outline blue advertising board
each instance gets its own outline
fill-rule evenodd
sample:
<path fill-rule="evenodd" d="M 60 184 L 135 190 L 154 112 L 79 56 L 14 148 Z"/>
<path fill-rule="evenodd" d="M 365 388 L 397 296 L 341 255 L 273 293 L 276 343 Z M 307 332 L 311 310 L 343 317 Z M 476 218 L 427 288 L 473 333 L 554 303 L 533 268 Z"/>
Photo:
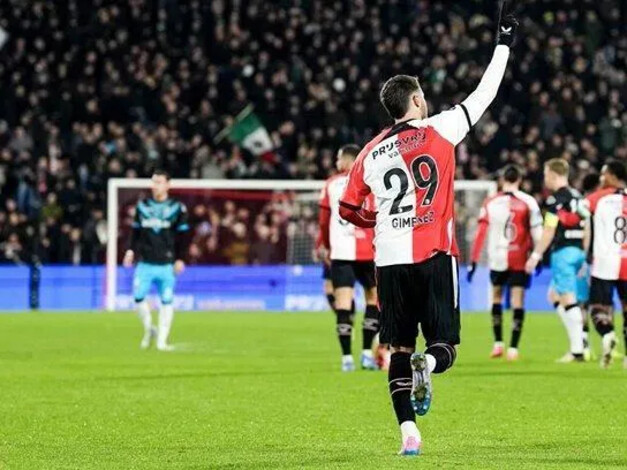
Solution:
<path fill-rule="evenodd" d="M 178 310 L 291 311 L 322 311 L 328 309 L 326 298 L 322 293 L 321 266 L 189 266 L 177 281 L 175 306 Z M 39 302 L 41 310 L 102 310 L 105 304 L 105 266 L 43 266 L 40 272 Z M 28 267 L 0 266 L 0 310 L 25 310 L 29 308 L 29 271 Z M 471 285 L 466 282 L 464 268 L 460 274 L 461 311 L 486 311 L 489 307 L 489 271 L 485 268 L 479 268 Z M 552 309 L 546 298 L 550 277 L 549 269 L 533 279 L 532 286 L 527 296 L 527 310 L 547 311 Z M 116 300 L 118 309 L 127 310 L 135 307 L 132 292 L 133 270 L 120 267 L 118 271 L 118 292 Z M 362 297 L 359 290 L 356 298 L 358 307 L 363 308 Z"/>

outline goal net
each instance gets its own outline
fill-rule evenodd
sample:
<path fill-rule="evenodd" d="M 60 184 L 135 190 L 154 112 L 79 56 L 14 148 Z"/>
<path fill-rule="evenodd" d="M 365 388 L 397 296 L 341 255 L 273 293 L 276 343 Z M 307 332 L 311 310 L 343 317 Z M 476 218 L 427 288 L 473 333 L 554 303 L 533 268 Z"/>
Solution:
<path fill-rule="evenodd" d="M 320 181 L 208 180 L 172 180 L 170 194 L 186 205 L 189 213 L 190 231 L 185 234 L 187 270 L 177 279 L 175 308 L 188 310 L 327 310 L 326 298 L 322 293 L 321 266 L 313 261 L 313 251 L 318 232 L 318 197 L 324 183 Z M 105 304 L 108 310 L 133 308 L 133 270 L 121 267 L 122 257 L 129 244 L 135 206 L 140 199 L 150 195 L 150 179 L 111 179 L 108 183 L 108 233 Z M 484 198 L 497 190 L 494 183 L 479 181 L 457 181 L 456 185 L 457 237 L 463 259 L 468 259 L 479 211 Z"/>

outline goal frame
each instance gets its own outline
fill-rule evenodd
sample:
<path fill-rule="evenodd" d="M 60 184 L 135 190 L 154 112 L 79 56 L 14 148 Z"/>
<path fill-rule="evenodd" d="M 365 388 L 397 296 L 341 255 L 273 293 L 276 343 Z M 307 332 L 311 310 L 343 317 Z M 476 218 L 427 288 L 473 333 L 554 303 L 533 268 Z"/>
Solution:
<path fill-rule="evenodd" d="M 151 185 L 151 180 L 147 178 L 110 178 L 107 184 L 107 239 L 106 262 L 106 285 L 105 304 L 106 310 L 111 312 L 116 310 L 118 242 L 119 220 L 118 193 L 119 189 L 148 189 Z M 302 191 L 318 191 L 323 188 L 325 181 L 321 180 L 240 180 L 218 179 L 172 179 L 169 186 L 173 189 L 239 190 Z M 455 191 L 472 190 L 479 190 L 486 191 L 488 195 L 496 194 L 497 186 L 494 181 L 476 180 L 456 180 L 454 186 Z"/>

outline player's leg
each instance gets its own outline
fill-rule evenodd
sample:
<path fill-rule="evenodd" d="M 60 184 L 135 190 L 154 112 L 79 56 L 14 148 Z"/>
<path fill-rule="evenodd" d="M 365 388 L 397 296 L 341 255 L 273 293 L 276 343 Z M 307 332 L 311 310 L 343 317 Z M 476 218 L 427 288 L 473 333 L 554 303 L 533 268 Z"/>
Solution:
<path fill-rule="evenodd" d="M 456 358 L 456 346 L 459 342 L 460 324 L 458 274 L 457 260 L 449 255 L 439 254 L 429 260 L 411 267 L 415 270 L 411 285 L 422 285 L 422 293 L 414 288 L 412 302 L 422 328 L 427 347 L 424 352 L 416 352 L 410 357 L 413 375 L 413 383 L 411 399 L 416 414 L 423 415 L 429 410 L 432 398 L 432 387 L 431 374 L 443 373 L 453 365 Z"/>
<path fill-rule="evenodd" d="M 507 272 L 491 271 L 490 275 L 492 287 L 492 300 L 491 317 L 494 342 L 490 357 L 491 358 L 498 358 L 502 356 L 504 352 L 504 348 L 502 328 L 503 318 L 503 304 L 502 306 L 503 289 L 507 276 Z"/>
<path fill-rule="evenodd" d="M 518 347 L 522 333 L 525 316 L 524 302 L 525 288 L 521 286 L 511 286 L 511 302 L 513 311 L 512 328 L 510 343 L 507 354 L 507 359 L 511 361 L 517 360 L 519 355 L 518 351 Z"/>
<path fill-rule="evenodd" d="M 152 281 L 152 274 L 150 271 L 150 266 L 140 262 L 137 266 L 135 270 L 133 282 L 133 294 L 139 318 L 143 326 L 144 332 L 140 346 L 143 350 L 149 347 L 152 339 L 156 337 L 156 330 L 152 323 L 152 319 L 150 306 L 146 298 L 149 292 Z"/>
<path fill-rule="evenodd" d="M 373 262 L 359 262 L 355 264 L 355 271 L 357 279 L 364 289 L 365 303 L 365 308 L 364 317 L 362 325 L 362 342 L 361 365 L 363 369 L 372 370 L 378 369 L 373 352 L 373 341 L 379 330 L 379 314 L 375 276 L 375 267 Z"/>
<path fill-rule="evenodd" d="M 168 264 L 159 267 L 159 276 L 157 282 L 161 303 L 159 311 L 159 318 L 157 340 L 157 349 L 161 351 L 169 351 L 173 349 L 169 344 L 168 340 L 174 315 L 173 306 L 174 297 L 175 277 L 173 265 Z"/>
<path fill-rule="evenodd" d="M 593 324 L 597 333 L 601 336 L 602 348 L 602 352 L 600 366 L 604 368 L 608 367 L 612 359 L 612 352 L 616 344 L 612 311 L 614 285 L 614 281 L 603 280 L 593 277 L 591 283 L 590 310 Z"/>
<path fill-rule="evenodd" d="M 574 247 L 566 247 L 552 254 L 552 263 L 554 288 L 559 297 L 559 303 L 563 310 L 558 310 L 566 329 L 570 345 L 569 355 L 562 357 L 559 362 L 583 361 L 583 319 L 582 312 L 577 299 L 577 274 L 585 258 L 584 251 Z"/>
<path fill-rule="evenodd" d="M 590 325 L 591 311 L 590 306 L 587 302 L 583 304 L 580 304 L 581 306 L 583 318 L 583 331 L 584 353 L 584 357 L 585 361 L 589 361 L 593 359 L 594 355 L 590 347 L 590 334 L 589 336 L 590 329 Z"/>
<path fill-rule="evenodd" d="M 588 361 L 592 360 L 593 356 L 590 346 L 589 339 L 589 331 L 590 323 L 589 325 L 590 309 L 589 301 L 590 293 L 590 274 L 589 269 L 586 263 L 584 263 L 577 276 L 577 299 L 582 311 L 583 330 L 584 354 L 584 360 Z"/>
<path fill-rule="evenodd" d="M 323 262 L 323 289 L 331 310 L 334 310 L 335 308 L 334 304 L 335 300 L 333 286 L 331 279 L 330 266 Z"/>
<path fill-rule="evenodd" d="M 378 276 L 377 289 L 379 302 L 381 307 L 380 324 L 380 339 L 382 343 L 390 343 L 391 353 L 388 375 L 389 391 L 394 411 L 400 428 L 402 441 L 401 454 L 408 455 L 415 455 L 419 453 L 421 444 L 421 437 L 415 422 L 416 416 L 411 399 L 413 383 L 413 373 L 411 363 L 411 356 L 415 349 L 416 339 L 418 332 L 418 319 L 412 303 L 412 289 L 422 291 L 421 285 L 410 284 L 410 272 L 411 266 L 386 266 L 378 269 Z"/>
<path fill-rule="evenodd" d="M 332 260 L 331 271 L 331 275 L 334 289 L 336 321 L 336 331 L 340 345 L 342 354 L 342 370 L 346 372 L 353 371 L 355 367 L 351 348 L 353 319 L 353 315 L 351 311 L 351 305 L 353 301 L 355 277 L 354 269 L 351 262 L 339 260 Z"/>

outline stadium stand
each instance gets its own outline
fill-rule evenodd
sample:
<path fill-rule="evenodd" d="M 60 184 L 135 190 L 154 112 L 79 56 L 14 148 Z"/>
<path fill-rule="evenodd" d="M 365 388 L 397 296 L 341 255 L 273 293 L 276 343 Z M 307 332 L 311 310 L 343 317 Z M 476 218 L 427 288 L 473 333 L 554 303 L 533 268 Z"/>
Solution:
<path fill-rule="evenodd" d="M 0 260 L 25 264 L 35 259 L 45 263 L 101 264 L 106 236 L 104 210 L 107 177 L 142 177 L 158 165 L 177 177 L 206 178 L 323 179 L 332 171 L 334 150 L 346 142 L 363 143 L 387 123 L 377 98 L 380 83 L 392 74 L 407 73 L 419 75 L 433 112 L 459 102 L 479 79 L 494 44 L 493 4 L 479 0 L 461 2 L 384 0 L 321 1 L 201 0 L 36 1 L 6 0 L 0 3 L 0 26 L 10 35 L 0 54 Z M 627 159 L 627 28 L 625 6 L 616 0 L 528 1 L 522 21 L 524 43 L 517 47 L 498 101 L 458 150 L 458 179 L 487 179 L 505 162 L 517 162 L 528 170 L 523 189 L 540 197 L 542 161 L 560 155 L 575 163 L 574 185 L 609 156 Z M 276 151 L 258 159 L 226 140 L 216 143 L 215 137 L 235 115 L 250 103 L 272 135 Z M 240 210 L 233 208 L 233 223 L 226 228 L 247 247 L 245 257 L 224 250 L 215 255 L 223 263 L 265 262 L 268 240 L 278 236 L 273 222 L 259 223 L 251 216 L 239 221 Z M 199 246 L 212 246 L 210 235 L 190 247 L 190 262 L 202 262 Z M 202 216 L 208 208 L 190 208 L 193 216 Z"/>

